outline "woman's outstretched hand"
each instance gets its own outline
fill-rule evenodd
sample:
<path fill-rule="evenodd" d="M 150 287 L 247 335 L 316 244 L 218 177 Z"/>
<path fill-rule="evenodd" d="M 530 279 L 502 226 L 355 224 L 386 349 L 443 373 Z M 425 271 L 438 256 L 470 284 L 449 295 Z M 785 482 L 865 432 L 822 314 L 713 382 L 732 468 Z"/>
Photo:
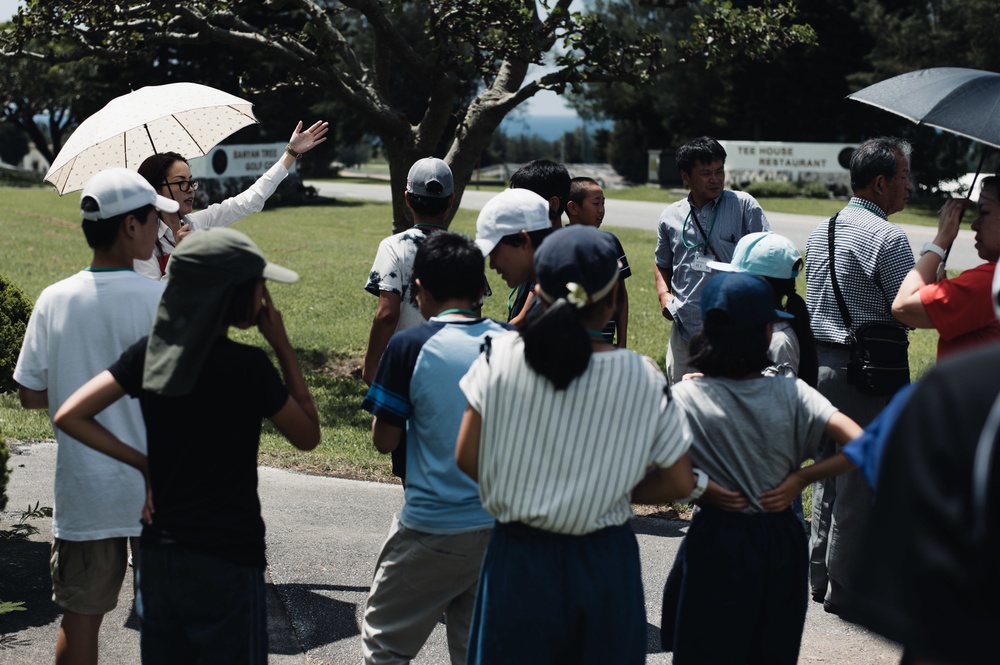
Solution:
<path fill-rule="evenodd" d="M 289 148 L 300 155 L 307 152 L 317 145 L 323 142 L 327 139 L 326 135 L 329 129 L 328 123 L 324 121 L 318 121 L 304 131 L 302 129 L 303 123 L 299 121 L 289 140 Z"/>

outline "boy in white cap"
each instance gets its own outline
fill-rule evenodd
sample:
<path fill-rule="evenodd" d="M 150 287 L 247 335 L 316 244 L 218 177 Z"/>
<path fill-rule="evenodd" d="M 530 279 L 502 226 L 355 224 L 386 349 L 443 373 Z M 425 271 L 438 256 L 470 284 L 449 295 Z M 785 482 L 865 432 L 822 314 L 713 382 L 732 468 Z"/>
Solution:
<path fill-rule="evenodd" d="M 527 189 L 507 189 L 491 199 L 482 209 L 477 219 L 475 243 L 489 260 L 490 267 L 497 271 L 512 290 L 508 297 L 508 322 L 518 325 L 527 317 L 541 312 L 542 306 L 535 298 L 527 302 L 527 295 L 533 291 L 535 280 L 534 255 L 541 243 L 553 230 L 549 217 L 549 206 L 544 198 Z"/>
<path fill-rule="evenodd" d="M 269 262 L 249 237 L 231 228 L 215 228 L 193 234 L 172 254 L 170 274 L 152 329 L 67 399 L 54 418 L 54 423 L 86 445 L 138 469 L 146 480 L 147 496 L 141 512 L 143 523 L 137 579 L 137 612 L 141 621 L 140 650 L 143 664 L 218 663 L 266 665 L 268 656 L 265 569 L 265 530 L 257 488 L 257 458 L 262 422 L 265 418 L 299 450 L 313 450 L 320 439 L 318 415 L 282 321 L 264 281 L 294 283 L 298 274 Z M 149 458 L 101 425 L 97 418 L 121 402 L 139 402 L 145 422 Z M 256 327 L 272 349 L 281 369 L 280 375 L 265 351 L 227 338 L 232 327 L 244 330 Z"/>
<path fill-rule="evenodd" d="M 416 289 L 413 279 L 413 265 L 417 249 L 431 233 L 447 229 L 450 222 L 448 215 L 454 201 L 454 179 L 449 166 L 441 159 L 429 157 L 418 160 L 412 165 L 408 174 L 404 199 L 413 216 L 414 224 L 411 228 L 383 239 L 380 244 L 364 290 L 380 298 L 370 330 L 368 346 L 365 354 L 362 377 L 366 384 L 371 385 L 380 361 L 391 336 L 395 333 L 425 322 L 416 300 Z M 405 442 L 392 455 L 392 473 L 405 481 Z"/>
<path fill-rule="evenodd" d="M 48 408 L 52 418 L 66 399 L 85 382 L 111 364 L 125 349 L 149 332 L 163 286 L 133 272 L 133 261 L 150 259 L 157 236 L 157 212 L 178 212 L 178 202 L 159 196 L 138 173 L 118 167 L 97 173 L 88 183 L 81 196 L 82 229 L 94 256 L 89 267 L 43 290 L 30 318 L 14 374 L 22 407 L 37 409 Z M 96 663 L 98 658 L 98 633 L 104 615 L 115 607 L 127 567 L 128 555 L 127 539 L 139 537 L 145 486 L 142 476 L 123 464 L 92 451 L 56 427 L 57 449 L 51 566 L 54 600 L 64 611 L 56 646 L 55 662 Z M 122 401 L 104 414 L 103 423 L 144 453 L 146 446 L 145 430 L 138 402 Z"/>

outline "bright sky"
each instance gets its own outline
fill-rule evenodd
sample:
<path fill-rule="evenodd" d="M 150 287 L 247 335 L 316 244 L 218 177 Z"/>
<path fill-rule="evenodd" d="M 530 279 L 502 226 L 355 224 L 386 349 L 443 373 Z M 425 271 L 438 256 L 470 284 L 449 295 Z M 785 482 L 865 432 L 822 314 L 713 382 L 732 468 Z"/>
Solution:
<path fill-rule="evenodd" d="M 524 105 L 522 105 L 527 115 L 559 115 L 576 116 L 575 111 L 566 105 L 562 98 L 551 92 L 543 91 L 535 96 Z M 16 13 L 18 7 L 22 4 L 24 0 L 0 0 L 0 21 L 5 21 Z M 545 68 L 536 68 L 536 72 L 531 76 L 539 76 L 545 72 Z M 583 5 L 580 0 L 575 1 L 572 9 L 578 9 L 577 5 Z"/>
<path fill-rule="evenodd" d="M 16 13 L 18 7 L 22 4 L 22 0 L 0 0 L 0 21 L 6 21 Z"/>

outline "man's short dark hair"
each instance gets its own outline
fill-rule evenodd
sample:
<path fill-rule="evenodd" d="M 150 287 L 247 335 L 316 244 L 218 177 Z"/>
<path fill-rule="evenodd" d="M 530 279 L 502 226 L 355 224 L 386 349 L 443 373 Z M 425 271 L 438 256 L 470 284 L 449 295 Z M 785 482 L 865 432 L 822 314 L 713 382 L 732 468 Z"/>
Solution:
<path fill-rule="evenodd" d="M 685 173 L 690 174 L 696 163 L 700 162 L 707 165 L 717 160 L 725 161 L 727 157 L 726 151 L 718 141 L 708 136 L 704 136 L 686 143 L 677 150 L 676 157 L 676 163 L 679 170 Z"/>
<path fill-rule="evenodd" d="M 140 208 L 107 219 L 91 220 L 83 220 L 82 227 L 88 246 L 97 251 L 108 251 L 114 245 L 123 222 L 130 215 L 134 215 L 141 224 L 145 224 L 150 212 L 155 210 L 154 205 L 146 205 Z M 81 199 L 81 210 L 85 212 L 99 212 L 99 203 L 92 197 L 88 196 Z"/>
<path fill-rule="evenodd" d="M 993 190 L 995 195 L 1000 194 L 1000 179 L 996 175 L 984 177 L 980 182 L 980 193 L 984 188 L 989 188 Z"/>
<path fill-rule="evenodd" d="M 909 159 L 912 149 L 910 143 L 901 138 L 893 137 L 876 137 L 863 142 L 853 153 L 850 162 L 851 185 L 853 190 L 861 190 L 871 185 L 878 176 L 882 176 L 890 180 L 897 175 L 898 167 L 897 154 Z"/>
<path fill-rule="evenodd" d="M 451 197 L 428 197 L 406 192 L 405 195 L 410 207 L 414 213 L 423 217 L 436 217 L 441 215 L 447 211 L 451 201 Z"/>
<path fill-rule="evenodd" d="M 584 176 L 572 178 L 569 192 L 568 201 L 580 204 L 586 196 L 589 190 L 593 187 L 600 187 L 600 185 L 595 179 Z"/>
<path fill-rule="evenodd" d="M 480 249 L 467 236 L 447 231 L 434 232 L 422 242 L 415 255 L 413 270 L 413 277 L 420 280 L 422 290 L 428 291 L 435 301 L 442 302 L 453 299 L 459 299 L 476 302 L 480 299 L 484 286 L 485 260 Z"/>
<path fill-rule="evenodd" d="M 527 232 L 528 240 L 529 238 L 535 251 L 540 245 L 548 235 L 558 229 L 548 228 Z M 526 242 L 523 235 L 518 233 L 503 236 L 498 242 L 514 247 L 518 247 L 523 246 Z"/>
<path fill-rule="evenodd" d="M 527 189 L 536 193 L 543 197 L 548 202 L 552 196 L 558 197 L 560 202 L 558 213 L 560 217 L 565 210 L 565 206 L 570 192 L 570 176 L 568 170 L 562 165 L 549 160 L 541 159 L 526 163 L 510 177 L 510 188 Z"/>

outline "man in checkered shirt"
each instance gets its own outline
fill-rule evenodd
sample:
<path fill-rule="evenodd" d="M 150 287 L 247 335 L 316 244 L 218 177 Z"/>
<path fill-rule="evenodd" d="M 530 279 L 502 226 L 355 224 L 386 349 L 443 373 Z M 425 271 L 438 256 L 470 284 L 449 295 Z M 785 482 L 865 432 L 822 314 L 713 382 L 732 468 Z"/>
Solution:
<path fill-rule="evenodd" d="M 910 192 L 909 161 L 911 146 L 905 140 L 884 137 L 867 140 L 854 151 L 850 165 L 853 198 L 835 217 L 834 254 L 837 280 L 851 318 L 855 325 L 874 322 L 904 326 L 891 315 L 891 303 L 908 271 L 915 265 L 912 251 L 903 229 L 888 221 L 888 216 L 903 210 Z M 874 396 L 861 393 L 846 380 L 849 355 L 848 333 L 830 280 L 829 220 L 820 224 L 807 240 L 807 302 L 819 360 L 818 390 L 843 412 L 865 427 L 886 405 L 891 396 Z M 838 614 L 844 592 L 850 583 L 846 573 L 873 496 L 860 471 L 856 470 L 814 486 L 810 570 L 813 600 L 824 603 L 825 610 Z M 834 443 L 826 440 L 821 457 L 834 453 Z"/>

